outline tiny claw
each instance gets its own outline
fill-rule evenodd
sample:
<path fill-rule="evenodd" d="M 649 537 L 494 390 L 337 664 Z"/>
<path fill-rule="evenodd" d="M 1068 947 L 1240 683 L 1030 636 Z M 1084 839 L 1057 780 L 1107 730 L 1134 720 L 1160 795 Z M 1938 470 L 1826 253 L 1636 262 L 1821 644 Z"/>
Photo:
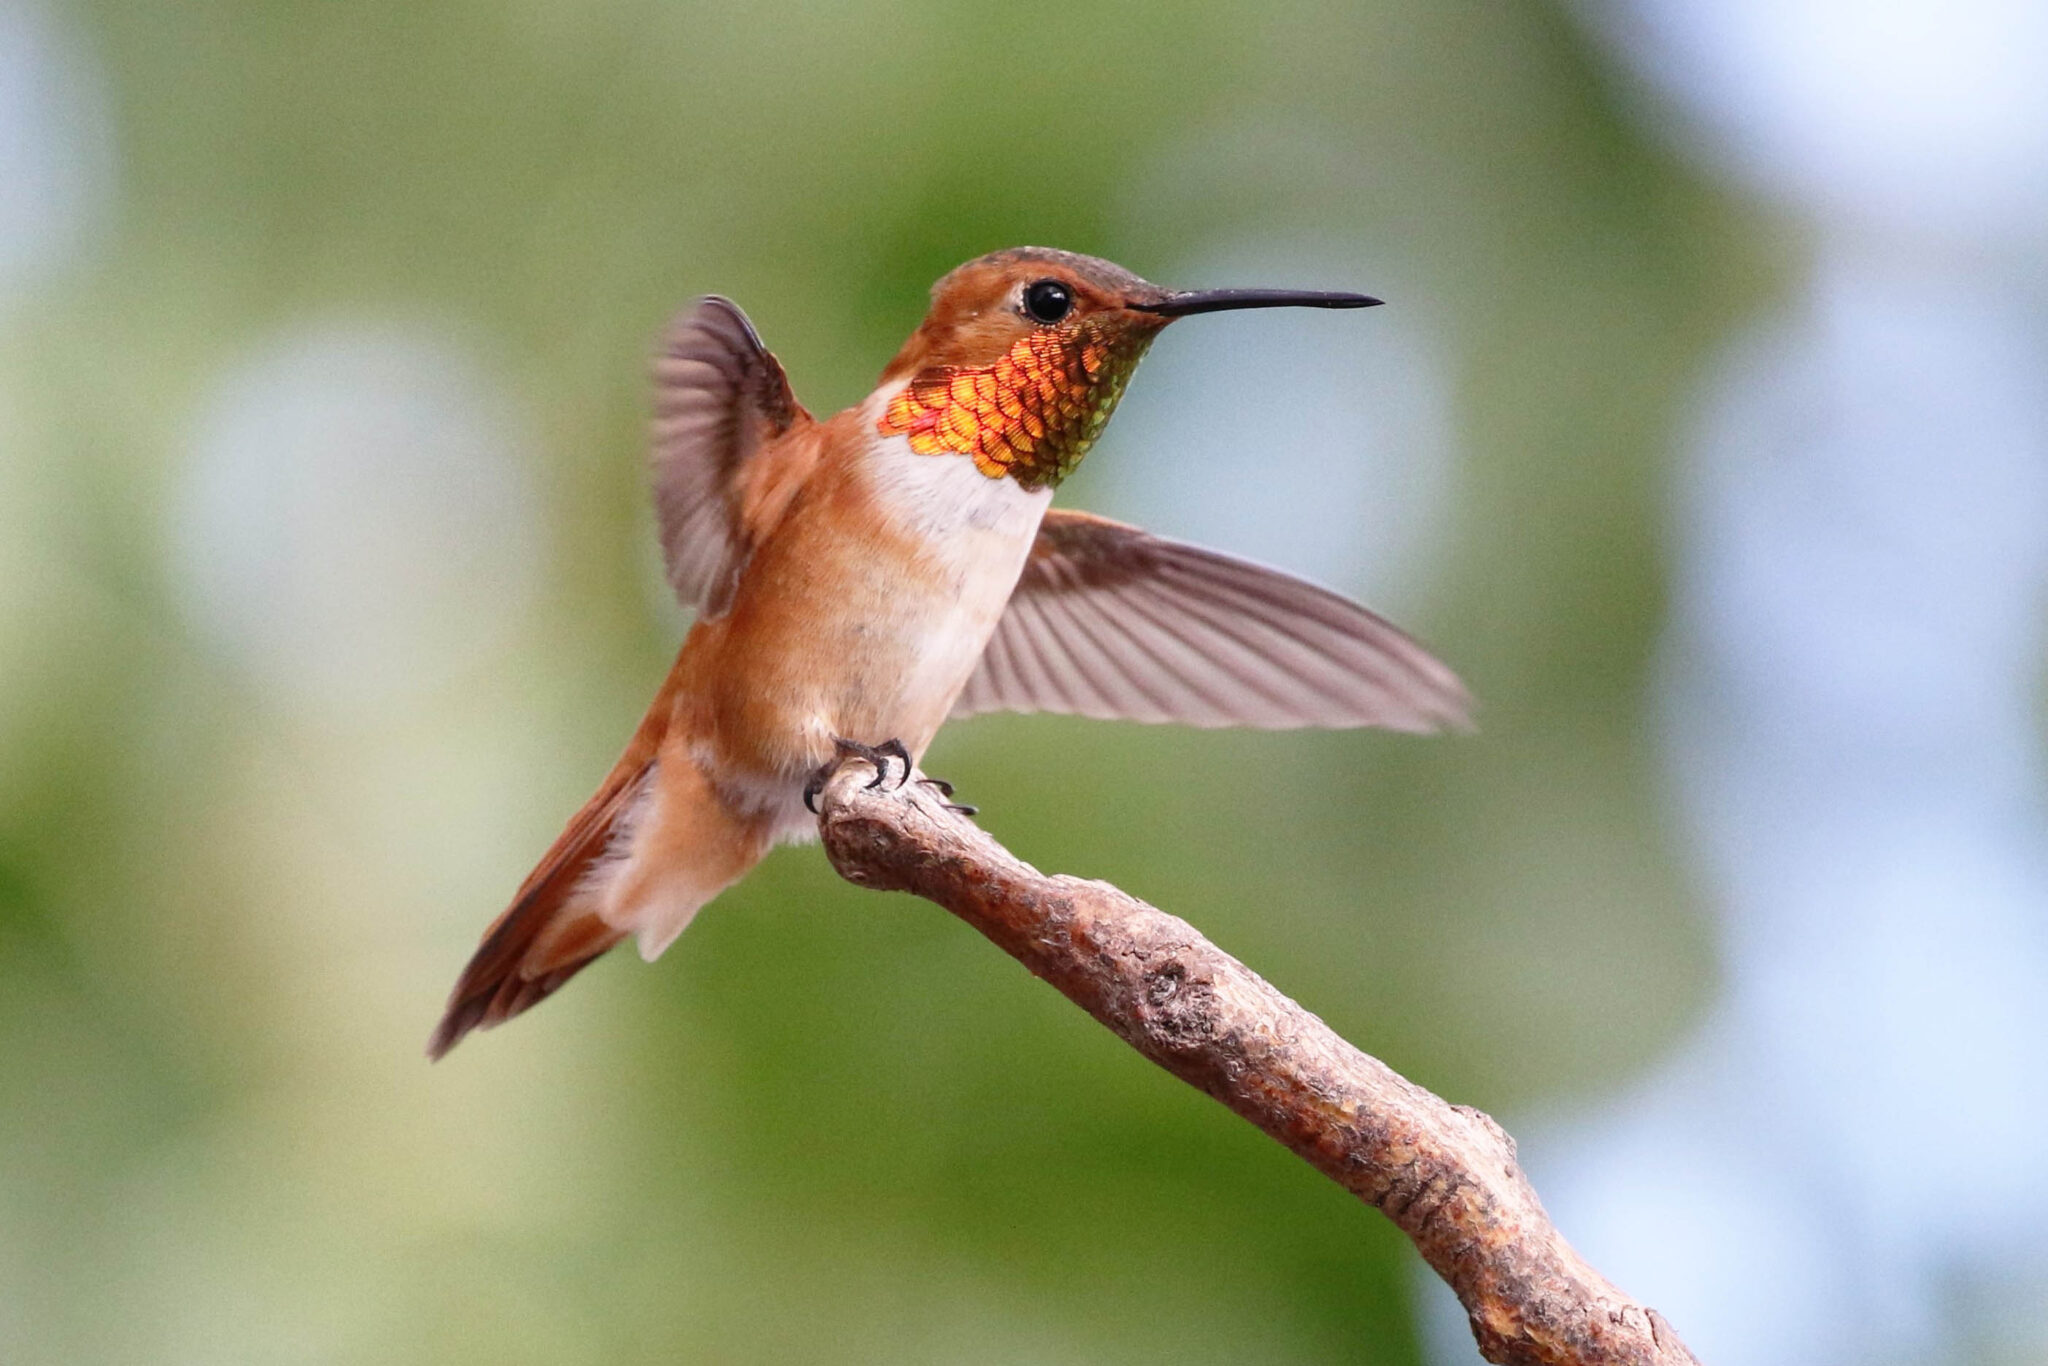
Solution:
<path fill-rule="evenodd" d="M 899 788 L 913 770 L 912 757 L 900 739 L 891 739 L 878 746 L 871 746 L 842 737 L 834 736 L 835 758 L 816 771 L 804 791 L 805 806 L 816 814 L 815 800 L 829 775 L 839 763 L 850 757 L 859 757 L 875 767 L 875 775 L 865 786 L 869 791 L 883 786 L 889 775 L 888 759 L 895 758 L 902 762 L 904 773 L 896 784 Z"/>
<path fill-rule="evenodd" d="M 937 791 L 941 797 L 950 799 L 954 794 L 954 787 L 949 781 L 939 778 L 925 776 L 920 779 L 921 783 Z M 970 817 L 978 814 L 979 807 L 969 804 L 946 801 L 941 803 L 947 810 Z"/>
<path fill-rule="evenodd" d="M 877 768 L 876 778 L 868 784 L 869 788 L 879 787 L 887 777 L 887 768 L 883 758 L 892 757 L 899 759 L 903 765 L 903 776 L 895 785 L 900 788 L 908 779 L 913 767 L 912 757 L 900 739 L 893 738 L 886 741 L 871 752 L 871 757 Z"/>

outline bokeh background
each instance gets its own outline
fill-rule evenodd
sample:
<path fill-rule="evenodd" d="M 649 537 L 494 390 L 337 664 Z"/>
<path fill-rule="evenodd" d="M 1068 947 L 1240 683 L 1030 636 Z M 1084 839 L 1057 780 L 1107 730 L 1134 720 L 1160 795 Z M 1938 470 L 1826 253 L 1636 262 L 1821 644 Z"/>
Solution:
<path fill-rule="evenodd" d="M 1277 562 L 1352 589 L 1431 639 L 1483 699 L 1476 737 L 1188 733 L 1051 718 L 984 718 L 949 729 L 932 755 L 1005 842 L 1042 866 L 1108 878 L 1177 912 L 1409 1076 L 1505 1119 L 1567 1234 L 1716 1363 L 2048 1362 L 2048 887 L 2042 772 L 2048 474 L 2048 10 L 2032 0 L 1641 0 L 974 6 L 934 0 L 748 7 L 628 0 L 0 1 L 0 1359 L 20 1363 L 1469 1362 L 1458 1314 L 1383 1220 L 1123 1047 L 935 907 L 841 885 L 814 848 L 780 851 L 651 969 L 621 955 L 540 1011 L 429 1068 L 419 1048 L 474 937 L 612 761 L 685 625 L 661 586 L 641 470 L 648 343 L 671 311 L 709 289 L 743 301 L 815 410 L 856 400 L 953 263 L 1019 241 L 1102 253 L 1164 283 L 1360 287 L 1392 301 L 1374 313 L 1226 315 L 1174 328 L 1064 500 Z"/>

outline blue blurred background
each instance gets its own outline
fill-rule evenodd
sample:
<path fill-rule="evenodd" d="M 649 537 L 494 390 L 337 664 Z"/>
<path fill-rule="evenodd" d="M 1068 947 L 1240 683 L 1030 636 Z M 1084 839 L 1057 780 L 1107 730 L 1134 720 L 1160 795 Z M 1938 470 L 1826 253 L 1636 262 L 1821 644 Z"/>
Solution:
<path fill-rule="evenodd" d="M 744 8 L 628 0 L 0 1 L 0 1358 L 13 1363 L 1471 1361 L 1459 1315 L 1386 1223 L 1202 1097 L 1163 1077 L 936 908 L 839 884 L 814 848 L 780 852 L 650 969 L 621 954 L 539 1012 L 429 1068 L 418 1050 L 474 937 L 613 759 L 684 626 L 660 580 L 641 467 L 646 348 L 668 313 L 708 289 L 745 304 L 815 410 L 857 399 L 951 264 L 1020 241 L 1101 253 L 1165 284 L 1365 288 L 1392 301 L 1369 315 L 1227 315 L 1174 328 L 1064 500 L 1287 565 L 1351 589 L 1431 639 L 1483 700 L 1477 737 L 1198 734 L 1050 718 L 985 718 L 949 729 L 931 757 L 1023 857 L 1117 883 L 1187 917 L 1370 1052 L 1507 1122 L 1566 1234 L 1715 1363 L 2048 1362 L 2048 883 L 2042 777 L 2048 520 L 2048 10 L 2034 0 L 1650 0 L 977 6 L 931 1 Z"/>

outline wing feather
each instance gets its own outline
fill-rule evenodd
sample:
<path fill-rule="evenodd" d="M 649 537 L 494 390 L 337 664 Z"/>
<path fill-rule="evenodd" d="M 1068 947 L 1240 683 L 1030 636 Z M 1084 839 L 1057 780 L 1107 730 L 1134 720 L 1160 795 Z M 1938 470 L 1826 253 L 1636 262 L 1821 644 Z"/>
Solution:
<path fill-rule="evenodd" d="M 1468 725 L 1469 697 L 1453 673 L 1397 627 L 1348 599 L 1289 574 L 1086 514 L 1055 510 L 1047 514 L 1032 554 L 976 670 L 954 706 L 955 716 L 1000 710 L 1059 712 L 1108 719 L 1264 728 L 1370 726 L 1422 732 Z"/>
<path fill-rule="evenodd" d="M 660 537 L 669 579 L 681 602 L 714 617 L 724 610 L 750 548 L 741 515 L 741 482 L 749 462 L 772 440 L 808 416 L 794 398 L 781 365 L 765 347 L 744 313 L 728 299 L 707 295 L 670 327 L 655 360 L 656 401 L 651 464 Z"/>

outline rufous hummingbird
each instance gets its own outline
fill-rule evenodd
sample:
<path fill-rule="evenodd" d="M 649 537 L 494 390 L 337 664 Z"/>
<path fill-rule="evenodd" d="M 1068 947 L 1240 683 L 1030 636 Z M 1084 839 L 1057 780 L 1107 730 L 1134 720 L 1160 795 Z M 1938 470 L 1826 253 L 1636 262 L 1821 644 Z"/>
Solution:
<path fill-rule="evenodd" d="M 528 1010 L 630 934 L 644 959 L 657 958 L 710 899 L 750 870 L 775 843 L 816 837 L 806 784 L 849 749 L 910 772 L 947 717 L 1010 709 L 1218 727 L 1374 726 L 1421 732 L 1464 723 L 1469 699 L 1454 674 L 1395 626 L 1337 594 L 1281 572 L 1048 503 L 1102 431 L 1141 356 L 1168 322 L 1200 312 L 1285 306 L 1363 308 L 1379 301 L 1359 294 L 1271 290 L 1167 291 L 1099 258 L 1021 247 L 970 260 L 936 282 L 930 310 L 863 401 L 822 422 L 797 404 L 782 368 L 733 302 L 710 295 L 672 326 L 655 360 L 654 495 L 669 581 L 696 618 L 666 679 L 619 761 L 495 921 L 459 978 L 427 1052 L 438 1059 L 467 1034 Z"/>

